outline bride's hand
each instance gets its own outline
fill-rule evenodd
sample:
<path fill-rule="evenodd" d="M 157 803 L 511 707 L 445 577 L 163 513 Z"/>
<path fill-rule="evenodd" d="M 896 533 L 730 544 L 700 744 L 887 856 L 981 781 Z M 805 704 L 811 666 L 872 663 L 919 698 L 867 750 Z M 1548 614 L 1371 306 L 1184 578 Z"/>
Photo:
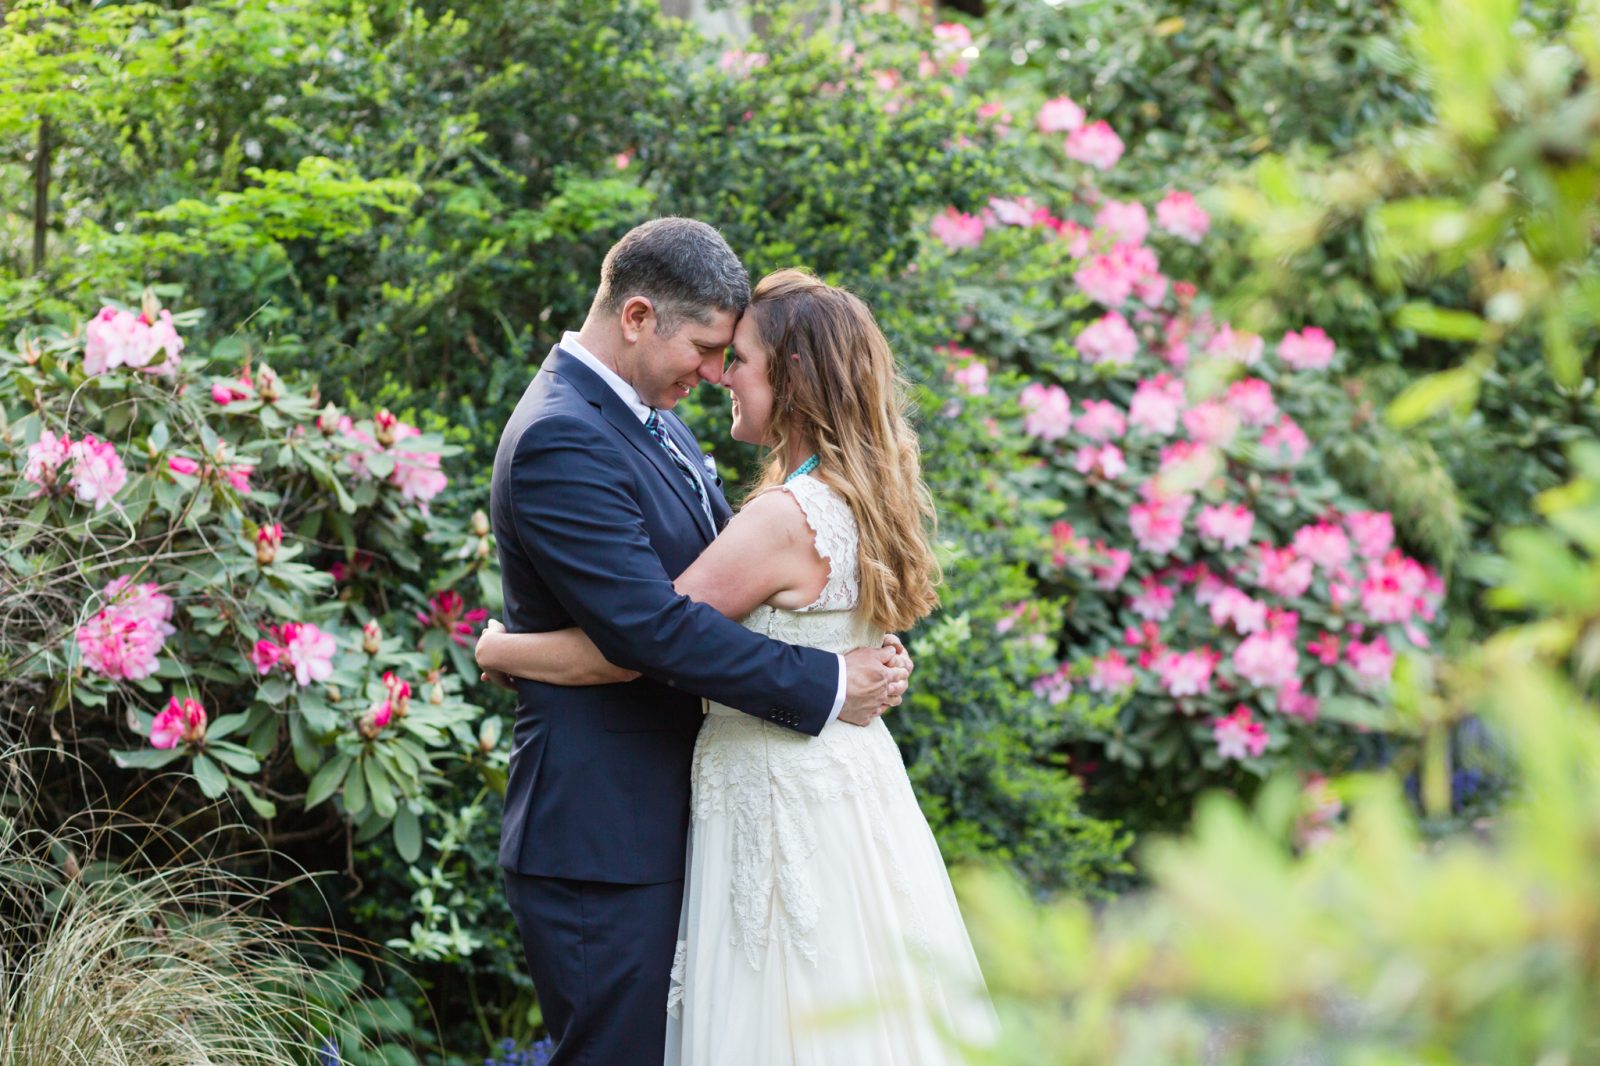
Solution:
<path fill-rule="evenodd" d="M 482 669 L 480 680 L 514 691 L 516 686 L 512 678 L 507 674 L 483 665 L 486 644 L 505 632 L 505 627 L 500 621 L 490 618 L 480 635 L 475 650 L 475 657 Z"/>
<path fill-rule="evenodd" d="M 914 671 L 914 663 L 898 635 L 889 632 L 884 638 L 882 646 L 886 648 L 893 648 L 895 652 L 895 658 L 891 661 L 890 665 L 897 668 L 904 669 L 909 677 Z"/>

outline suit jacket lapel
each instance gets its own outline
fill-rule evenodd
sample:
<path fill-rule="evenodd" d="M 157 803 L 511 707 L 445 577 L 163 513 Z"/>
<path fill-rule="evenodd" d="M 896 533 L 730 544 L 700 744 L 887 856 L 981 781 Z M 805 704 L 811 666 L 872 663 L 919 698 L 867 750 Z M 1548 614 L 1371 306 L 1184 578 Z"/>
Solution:
<path fill-rule="evenodd" d="M 558 375 L 570 383 L 592 404 L 596 407 L 619 434 L 652 464 L 693 517 L 697 528 L 708 543 L 715 535 L 699 499 L 661 444 L 657 442 L 622 398 L 603 380 L 578 359 L 556 345 L 540 369 Z"/>

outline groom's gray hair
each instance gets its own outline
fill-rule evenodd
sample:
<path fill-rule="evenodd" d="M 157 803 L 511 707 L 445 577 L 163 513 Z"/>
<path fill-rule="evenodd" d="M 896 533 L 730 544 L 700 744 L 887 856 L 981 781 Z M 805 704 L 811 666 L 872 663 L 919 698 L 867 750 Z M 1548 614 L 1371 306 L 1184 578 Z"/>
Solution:
<path fill-rule="evenodd" d="M 750 300 L 750 285 L 747 271 L 718 230 L 701 221 L 680 217 L 663 217 L 646 222 L 629 231 L 608 252 L 601 267 L 601 280 L 594 301 L 596 307 L 614 315 L 631 296 L 647 297 L 655 307 L 659 333 L 666 337 L 676 332 L 685 317 L 706 325 L 718 309 L 739 317 Z"/>

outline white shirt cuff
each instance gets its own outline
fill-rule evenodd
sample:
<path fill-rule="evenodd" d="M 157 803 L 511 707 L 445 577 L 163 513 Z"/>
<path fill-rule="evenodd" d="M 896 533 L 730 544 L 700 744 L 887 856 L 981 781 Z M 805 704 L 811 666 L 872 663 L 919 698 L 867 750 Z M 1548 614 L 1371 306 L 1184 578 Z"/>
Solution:
<path fill-rule="evenodd" d="M 847 691 L 847 669 L 844 655 L 838 653 L 839 671 L 838 686 L 835 700 L 829 715 L 827 724 L 831 724 L 839 717 L 845 702 Z"/>

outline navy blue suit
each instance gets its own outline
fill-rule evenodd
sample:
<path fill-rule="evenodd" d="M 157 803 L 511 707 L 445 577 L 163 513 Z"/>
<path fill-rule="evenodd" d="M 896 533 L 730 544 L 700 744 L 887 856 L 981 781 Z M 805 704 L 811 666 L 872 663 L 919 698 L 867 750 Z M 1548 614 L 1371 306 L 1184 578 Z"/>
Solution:
<path fill-rule="evenodd" d="M 645 675 L 630 683 L 568 688 L 521 679 L 499 857 L 545 1019 L 558 1043 L 554 1064 L 659 1064 L 664 1040 L 665 1000 L 677 926 L 689 815 L 689 770 L 704 697 L 813 736 L 828 722 L 840 677 L 834 654 L 773 642 L 674 591 L 672 584 L 716 535 L 691 485 L 622 399 L 593 371 L 557 347 L 529 386 L 502 433 L 493 469 L 491 512 L 502 572 L 506 627 L 515 634 L 580 626 L 610 662 Z M 683 454 L 697 465 L 701 450 L 679 419 L 663 411 L 662 422 Z M 718 528 L 731 512 L 709 473 L 704 481 Z"/>

